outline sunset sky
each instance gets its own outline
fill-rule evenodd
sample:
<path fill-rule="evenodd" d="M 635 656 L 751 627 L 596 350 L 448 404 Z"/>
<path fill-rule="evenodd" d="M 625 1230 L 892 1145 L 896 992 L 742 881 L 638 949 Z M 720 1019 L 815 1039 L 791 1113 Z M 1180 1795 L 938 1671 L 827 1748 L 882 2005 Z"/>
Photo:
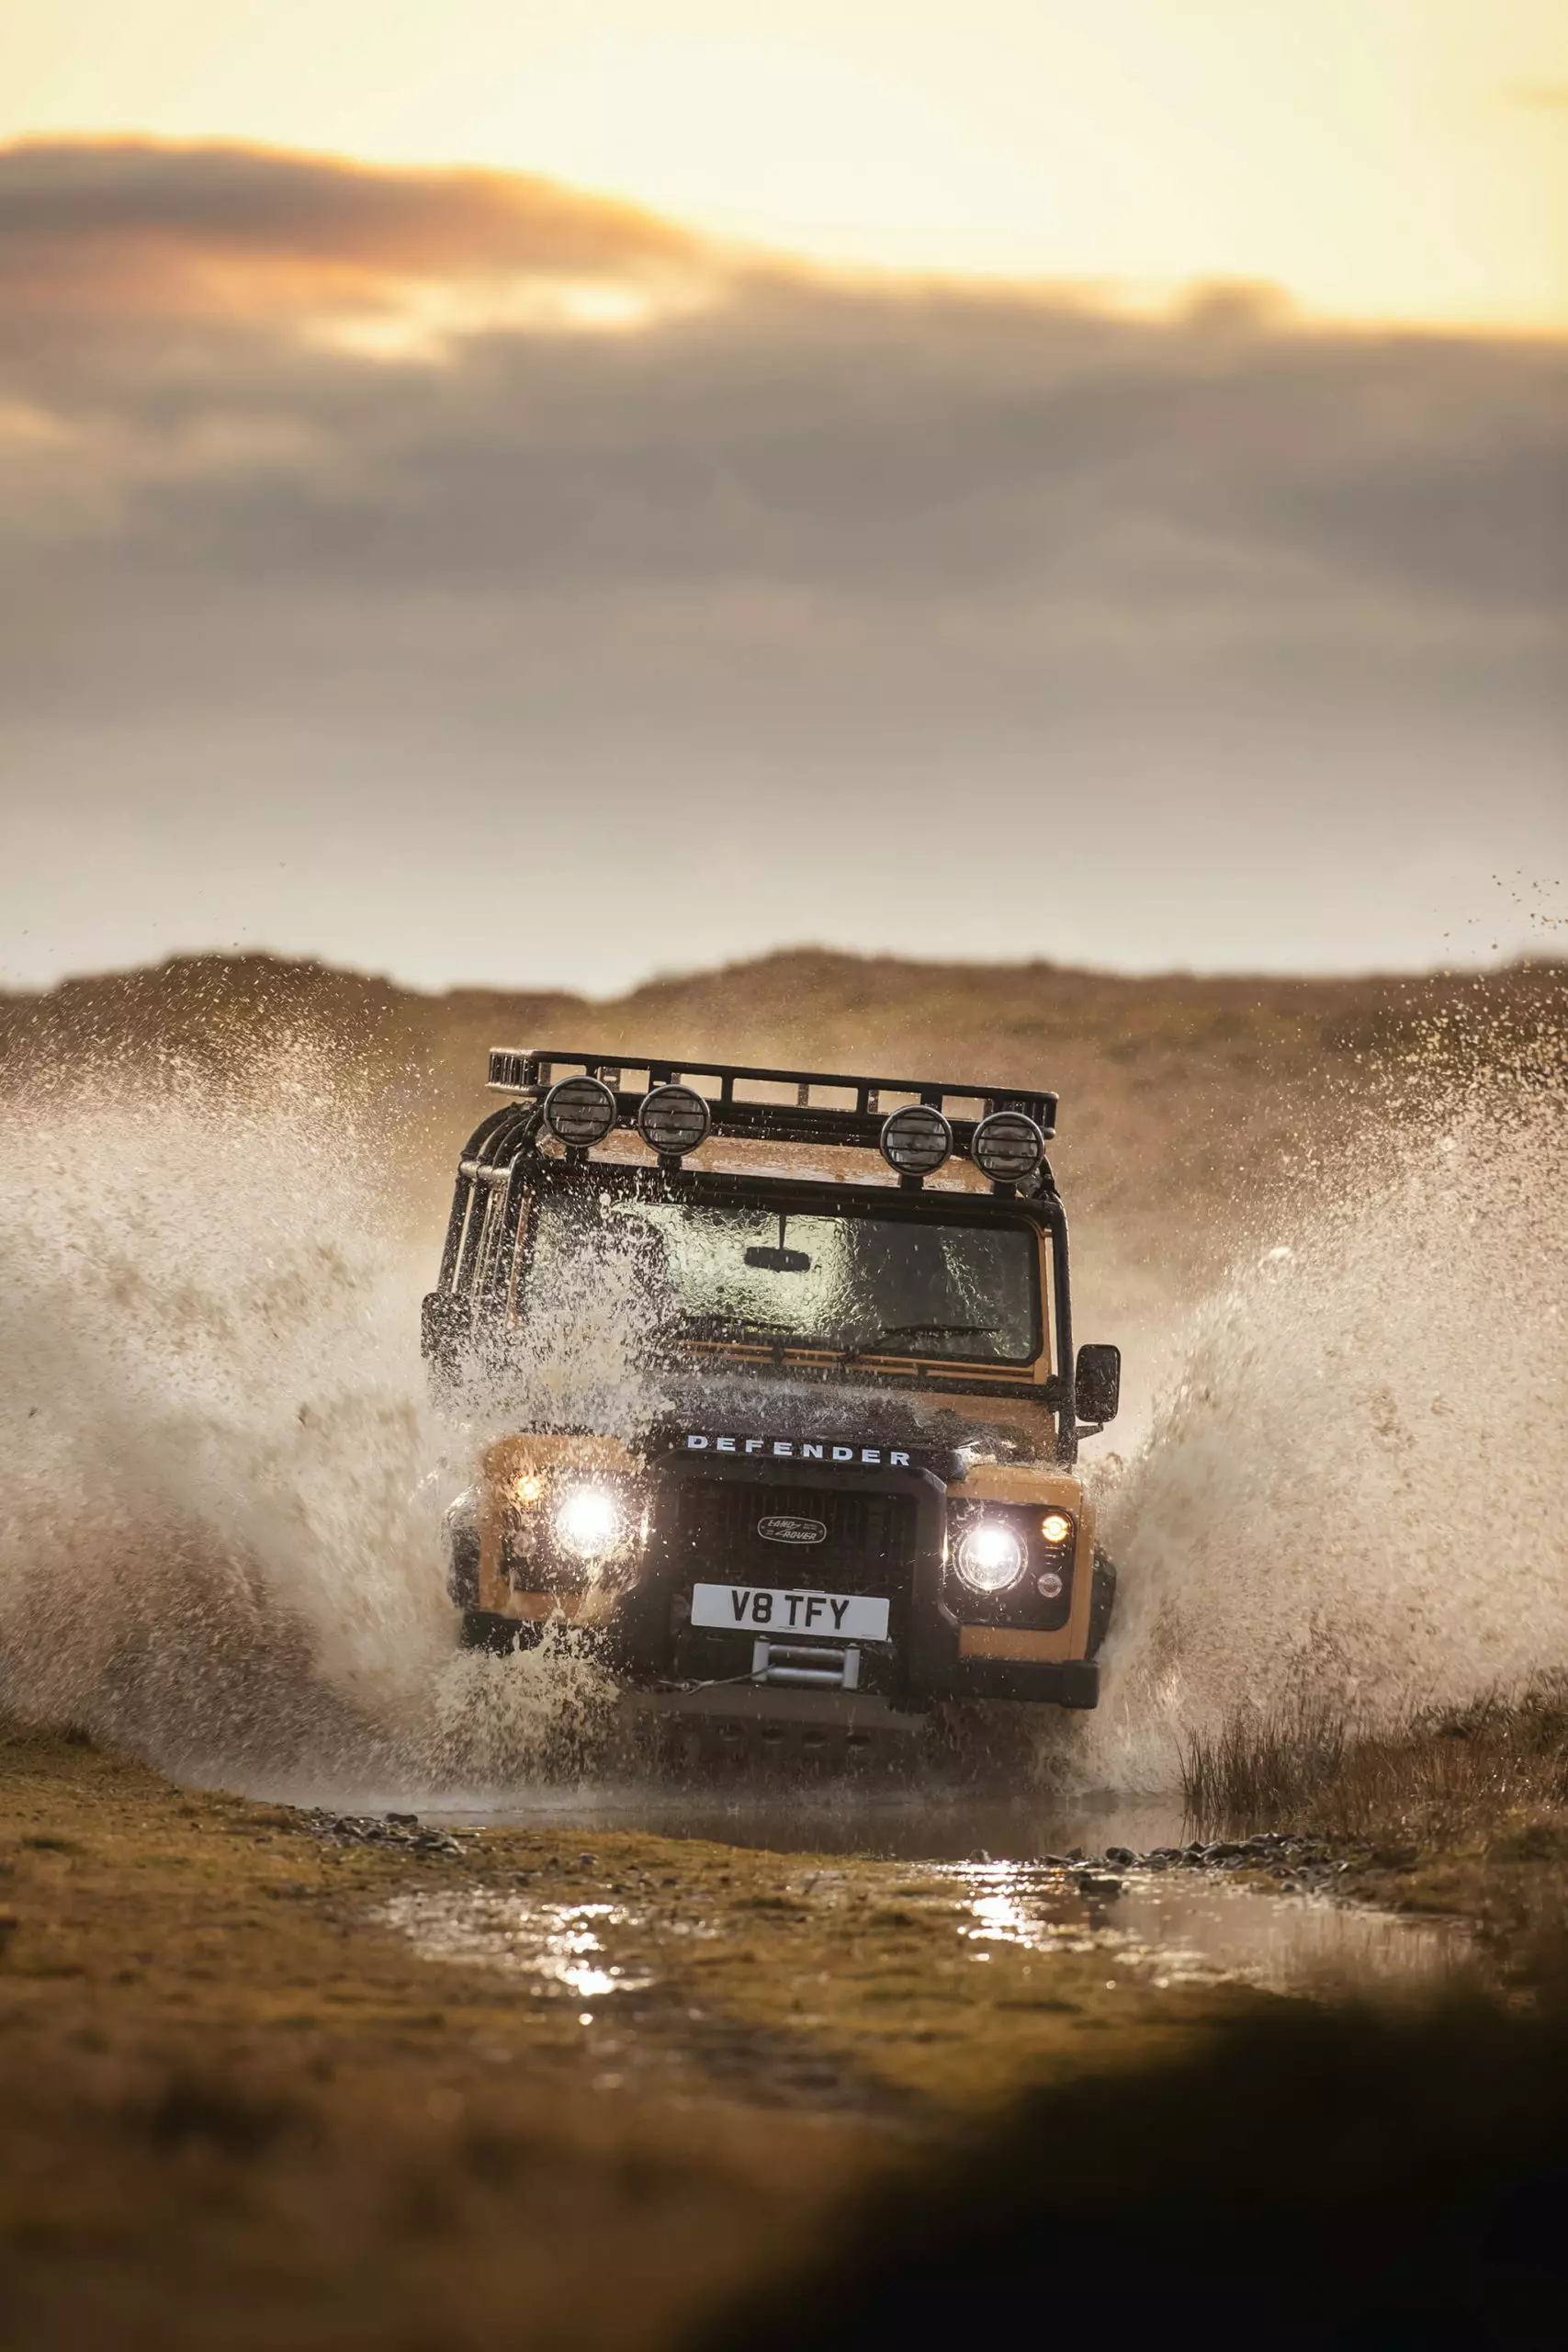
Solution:
<path fill-rule="evenodd" d="M 913 953 L 1224 968 L 1410 966 L 1560 944 L 1568 905 L 1568 11 L 1552 0 L 9 0 L 0 46 L 0 986 L 211 944 L 316 953 L 415 979 L 619 986 L 643 974 L 800 940 Z"/>

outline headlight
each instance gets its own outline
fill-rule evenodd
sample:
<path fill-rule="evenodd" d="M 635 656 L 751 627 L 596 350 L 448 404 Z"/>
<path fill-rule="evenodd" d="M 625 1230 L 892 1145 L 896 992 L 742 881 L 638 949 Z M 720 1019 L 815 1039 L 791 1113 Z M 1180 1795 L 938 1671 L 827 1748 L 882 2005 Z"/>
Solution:
<path fill-rule="evenodd" d="M 884 1124 L 880 1136 L 880 1150 L 890 1165 L 901 1174 L 922 1175 L 932 1173 L 945 1162 L 953 1149 L 953 1133 L 949 1122 L 938 1109 L 925 1104 L 911 1104 L 892 1114 Z"/>
<path fill-rule="evenodd" d="M 956 1556 L 958 1577 L 976 1592 L 988 1594 L 1002 1591 L 1015 1583 L 1026 1566 L 1027 1549 L 1021 1535 L 1006 1521 L 984 1519 L 970 1527 L 960 1541 Z"/>
<path fill-rule="evenodd" d="M 1074 1532 L 1073 1520 L 1062 1511 L 1050 1511 L 1041 1521 L 1041 1532 L 1045 1543 L 1053 1546 L 1063 1546 L 1070 1541 Z"/>
<path fill-rule="evenodd" d="M 609 1087 L 594 1078 L 581 1076 L 562 1080 L 551 1088 L 544 1102 L 544 1120 L 552 1134 L 568 1147 L 585 1148 L 603 1139 L 616 1124 L 616 1099 Z"/>
<path fill-rule="evenodd" d="M 1018 1182 L 1030 1175 L 1039 1165 L 1044 1154 L 1045 1136 L 1034 1121 L 1023 1114 L 1005 1111 L 992 1114 L 977 1125 L 971 1144 L 971 1156 L 983 1173 L 998 1182 Z"/>
<path fill-rule="evenodd" d="M 662 1158 L 678 1158 L 697 1149 L 707 1136 L 711 1124 L 711 1113 L 706 1099 L 691 1088 L 675 1084 L 656 1086 L 645 1098 L 637 1113 L 637 1128 L 646 1143 Z"/>
<path fill-rule="evenodd" d="M 615 1550 L 624 1538 L 623 1514 L 615 1496 L 605 1487 L 587 1486 L 572 1489 L 561 1498 L 554 1516 L 554 1533 L 563 1548 L 583 1560 L 595 1560 Z"/>

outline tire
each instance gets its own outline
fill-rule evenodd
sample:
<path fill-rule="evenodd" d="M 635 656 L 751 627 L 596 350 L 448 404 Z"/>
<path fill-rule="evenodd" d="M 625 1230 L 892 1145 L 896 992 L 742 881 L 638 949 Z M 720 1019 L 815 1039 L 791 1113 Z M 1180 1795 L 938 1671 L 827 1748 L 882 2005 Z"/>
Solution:
<path fill-rule="evenodd" d="M 1094 1551 L 1090 1610 L 1086 1656 L 1090 1659 L 1097 1656 L 1107 1635 L 1113 1612 L 1117 1583 L 1117 1573 L 1114 1563 L 1097 1546 Z"/>

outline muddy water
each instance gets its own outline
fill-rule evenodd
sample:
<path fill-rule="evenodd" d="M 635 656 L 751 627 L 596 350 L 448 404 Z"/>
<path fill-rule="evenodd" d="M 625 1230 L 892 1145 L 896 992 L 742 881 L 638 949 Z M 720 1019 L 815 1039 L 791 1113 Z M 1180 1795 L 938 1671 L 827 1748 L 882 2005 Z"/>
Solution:
<path fill-rule="evenodd" d="M 1224 1870 L 1063 1865 L 1113 1849 L 1143 1854 L 1178 1843 L 1184 1826 L 1179 1804 L 1102 1800 L 1064 1808 L 1019 1795 L 853 1793 L 831 1789 L 722 1798 L 711 1792 L 602 1790 L 521 1804 L 462 1797 L 426 1810 L 425 1820 L 451 1826 L 525 1826 L 575 1838 L 628 1830 L 778 1854 L 782 1888 L 854 1886 L 856 1862 L 898 1861 L 953 1906 L 953 1932 L 982 1965 L 995 1945 L 1042 1953 L 1098 1951 L 1159 1985 L 1227 1978 L 1280 1992 L 1341 1991 L 1428 1982 L 1471 1965 L 1472 1938 L 1458 1921 L 1408 1918 L 1334 1899 L 1330 1890 L 1278 1892 L 1234 1881 Z M 430 1954 L 492 1962 L 603 1998 L 652 1983 L 643 1968 L 611 1959 L 610 1948 L 637 1938 L 637 1915 L 621 1905 L 540 1905 L 485 1892 L 408 1900 L 396 1923 Z M 789 1869 L 788 1857 L 842 1861 L 842 1871 Z"/>
<path fill-rule="evenodd" d="M 1163 1992 L 1173 1985 L 1233 1981 L 1280 1993 L 1329 1994 L 1429 1985 L 1469 1968 L 1472 1939 L 1457 1921 L 1406 1918 L 1319 1895 L 1280 1894 L 1227 1883 L 1220 1871 L 1129 1870 L 1082 1874 L 1047 1864 L 971 1861 L 924 1867 L 900 1894 L 928 1904 L 945 1924 L 951 1953 L 983 1967 L 1001 1954 L 1100 1959 L 1113 1990 L 1117 1973 Z M 581 1901 L 473 1887 L 400 1894 L 380 1915 L 426 1958 L 498 1969 L 601 2007 L 659 1986 L 661 1966 L 648 1950 L 655 1918 L 637 1899 Z M 865 1895 L 852 1866 L 784 1870 L 778 1880 L 782 1902 L 829 1908 Z M 723 1935 L 725 1924 L 697 1909 L 679 1924 L 681 1936 L 700 1940 Z"/>
<path fill-rule="evenodd" d="M 1277 1992 L 1366 1991 L 1375 1985 L 1421 1983 L 1458 1971 L 1469 1962 L 1472 1939 L 1457 1922 L 1410 1919 L 1314 1895 L 1275 1894 L 1226 1883 L 1221 1873 L 1131 1871 L 1112 1875 L 1120 1893 L 1087 1898 L 1088 1918 L 1059 1874 L 995 1864 L 953 1868 L 953 1883 L 963 1889 L 974 1923 L 965 1931 L 971 1943 L 997 1942 L 1035 1951 L 1102 1950 L 1108 1961 L 1149 1970 L 1156 1985 L 1218 1976 L 1250 1983 Z"/>
<path fill-rule="evenodd" d="M 593 1783 L 572 1789 L 454 1792 L 423 1802 L 423 1816 L 445 1824 L 535 1826 L 570 1834 L 630 1829 L 772 1852 L 938 1862 L 978 1860 L 1024 1863 L 1073 1853 L 1102 1853 L 1109 1845 L 1138 1851 L 1179 1842 L 1184 1832 L 1180 1803 L 1168 1798 L 1126 1799 L 1109 1792 L 1065 1803 L 1033 1794 L 945 1790 L 924 1779 L 913 1788 L 865 1790 L 837 1782 L 727 1791 L 710 1782 L 642 1786 Z M 365 1809 L 394 1809 L 406 1800 L 393 1795 Z"/>

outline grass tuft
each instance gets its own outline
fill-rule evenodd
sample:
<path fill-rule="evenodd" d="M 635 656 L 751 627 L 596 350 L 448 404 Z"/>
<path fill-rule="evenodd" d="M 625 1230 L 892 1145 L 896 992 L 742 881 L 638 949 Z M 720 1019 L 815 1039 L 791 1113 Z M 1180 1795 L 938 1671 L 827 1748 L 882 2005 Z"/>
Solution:
<path fill-rule="evenodd" d="M 1519 1815 L 1551 1811 L 1568 1804 L 1568 1678 L 1549 1678 L 1518 1693 L 1494 1691 L 1461 1709 L 1415 1708 L 1390 1727 L 1359 1726 L 1348 1712 L 1309 1700 L 1273 1713 L 1238 1712 L 1214 1733 L 1193 1733 L 1183 1745 L 1183 1788 L 1190 1815 L 1206 1831 L 1287 1823 L 1337 1837 L 1415 1836 L 1441 1840 L 1472 1833 Z M 1537 1823 L 1514 1834 L 1552 1838 L 1551 1825 Z"/>

